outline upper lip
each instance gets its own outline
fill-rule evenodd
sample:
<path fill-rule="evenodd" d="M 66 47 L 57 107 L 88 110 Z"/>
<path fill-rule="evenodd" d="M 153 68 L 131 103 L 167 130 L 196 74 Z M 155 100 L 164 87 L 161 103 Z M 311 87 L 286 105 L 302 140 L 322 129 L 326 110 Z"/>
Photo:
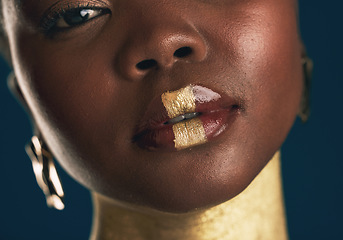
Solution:
<path fill-rule="evenodd" d="M 194 113 L 197 115 L 204 114 L 209 114 L 213 112 L 225 110 L 239 110 L 240 108 L 238 100 L 234 98 L 224 94 L 220 94 L 206 87 L 198 85 L 192 85 L 194 95 L 195 95 L 196 110 Z M 177 120 L 176 118 L 186 114 L 193 113 L 193 112 L 186 112 L 173 118 L 173 120 L 169 117 L 167 112 L 161 100 L 161 94 L 152 100 L 148 106 L 146 111 L 138 125 L 136 129 L 134 139 L 136 139 L 148 131 L 152 131 L 158 129 L 168 126 L 168 124 L 173 124 L 169 121 Z"/>

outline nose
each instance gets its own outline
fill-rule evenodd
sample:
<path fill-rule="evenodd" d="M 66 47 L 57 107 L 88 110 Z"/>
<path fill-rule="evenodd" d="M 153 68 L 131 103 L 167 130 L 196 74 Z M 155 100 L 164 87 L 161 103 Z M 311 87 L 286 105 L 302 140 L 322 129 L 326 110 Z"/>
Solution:
<path fill-rule="evenodd" d="M 195 63 L 203 61 L 207 54 L 207 46 L 205 40 L 196 28 L 186 20 L 179 19 L 178 21 L 159 21 L 146 23 L 139 29 L 132 30 L 127 39 L 119 54 L 119 64 L 122 75 L 126 78 L 132 80 L 142 79 L 146 75 L 152 71 L 161 71 L 173 68 L 177 64 Z"/>

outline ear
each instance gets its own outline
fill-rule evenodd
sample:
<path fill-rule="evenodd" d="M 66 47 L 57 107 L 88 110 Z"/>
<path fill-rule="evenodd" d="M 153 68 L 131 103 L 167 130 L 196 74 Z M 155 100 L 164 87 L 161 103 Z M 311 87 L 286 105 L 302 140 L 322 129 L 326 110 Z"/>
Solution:
<path fill-rule="evenodd" d="M 1 17 L 3 16 L 0 16 L 0 57 L 1 57 L 5 60 L 9 67 L 13 68 L 11 56 L 9 44 L 8 38 L 6 33 L 5 32 L 3 19 Z M 1 0 L 0 1 L 0 9 L 2 9 L 1 6 Z"/>
<path fill-rule="evenodd" d="M 28 107 L 27 103 L 23 96 L 22 92 L 19 86 L 16 78 L 14 72 L 11 72 L 8 76 L 7 80 L 7 84 L 10 91 L 16 99 L 25 109 L 28 113 L 30 113 Z"/>
<path fill-rule="evenodd" d="M 309 58 L 306 52 L 306 48 L 303 43 L 301 43 L 302 47 L 301 51 L 303 75 L 303 92 L 301 101 L 299 109 L 299 116 L 304 124 L 308 120 L 310 113 L 310 92 L 312 77 L 313 67 L 313 63 L 311 58 Z"/>
<path fill-rule="evenodd" d="M 303 59 L 307 58 L 307 54 L 306 47 L 302 40 L 303 39 L 298 40 L 300 41 L 300 45 L 301 57 Z"/>
<path fill-rule="evenodd" d="M 14 72 L 10 73 L 7 79 L 7 84 L 10 91 L 15 98 L 20 104 L 24 109 L 28 115 L 32 126 L 33 132 L 34 134 L 38 136 L 39 131 L 38 130 L 34 120 L 32 116 L 32 114 L 24 97 L 21 90 L 14 73 L 12 73 Z"/>

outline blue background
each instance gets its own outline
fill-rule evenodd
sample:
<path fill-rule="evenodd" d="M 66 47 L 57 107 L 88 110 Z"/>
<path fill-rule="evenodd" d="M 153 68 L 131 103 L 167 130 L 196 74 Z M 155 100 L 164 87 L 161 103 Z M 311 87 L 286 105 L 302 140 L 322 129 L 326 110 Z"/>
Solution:
<path fill-rule="evenodd" d="M 313 59 L 315 64 L 312 91 L 312 113 L 309 122 L 303 125 L 298 118 L 282 149 L 284 188 L 290 239 L 343 239 L 343 206 L 343 159 L 341 154 L 343 129 L 343 115 L 342 111 L 343 99 L 343 79 L 342 75 L 343 63 L 343 28 L 342 11 L 343 3 L 339 1 L 300 0 L 300 22 L 302 35 L 309 54 Z M 24 146 L 31 136 L 31 128 L 26 115 L 7 90 L 5 80 L 9 70 L 4 62 L 0 61 L 0 110 L 0 187 L 1 191 L 0 204 L 0 240 L 27 239 L 88 239 L 91 223 L 92 214 L 90 197 L 88 191 L 75 182 L 58 167 L 66 194 L 66 209 L 60 212 L 46 207 L 43 194 L 36 184 L 30 161 L 24 151 Z"/>

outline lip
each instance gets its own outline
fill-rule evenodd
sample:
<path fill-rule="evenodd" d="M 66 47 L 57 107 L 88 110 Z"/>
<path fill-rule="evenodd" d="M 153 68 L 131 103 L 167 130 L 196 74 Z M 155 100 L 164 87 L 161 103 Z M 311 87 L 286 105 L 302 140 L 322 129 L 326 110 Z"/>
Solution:
<path fill-rule="evenodd" d="M 212 141 L 225 132 L 232 124 L 235 120 L 240 108 L 237 100 L 229 96 L 218 93 L 206 87 L 197 85 L 189 85 L 185 88 L 190 88 L 194 96 L 195 110 L 185 109 L 176 114 L 172 115 L 161 99 L 161 95 L 154 98 L 148 106 L 146 111 L 138 126 L 135 134 L 133 140 L 140 148 L 151 150 L 168 150 L 175 151 L 203 144 Z M 190 132 L 201 140 L 189 145 L 177 146 L 177 135 L 189 135 L 189 132 L 184 129 L 191 129 Z M 196 117 L 173 124 L 173 119 L 182 115 L 195 112 L 198 113 Z"/>

